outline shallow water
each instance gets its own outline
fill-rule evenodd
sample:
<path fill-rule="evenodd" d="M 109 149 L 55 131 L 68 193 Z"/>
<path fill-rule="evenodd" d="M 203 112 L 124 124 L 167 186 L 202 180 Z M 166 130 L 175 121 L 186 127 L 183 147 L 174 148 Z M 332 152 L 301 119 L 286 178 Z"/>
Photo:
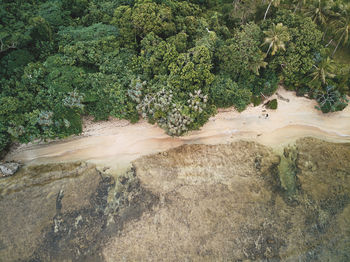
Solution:
<path fill-rule="evenodd" d="M 25 166 L 19 173 L 12 177 L 0 179 L 0 261 L 228 261 L 350 261 L 350 144 L 331 143 L 311 138 L 306 138 L 284 148 L 282 156 L 270 148 L 253 142 L 241 141 L 223 145 L 187 145 L 137 159 L 129 171 L 111 175 L 107 167 L 96 169 L 95 165 L 82 162 Z"/>

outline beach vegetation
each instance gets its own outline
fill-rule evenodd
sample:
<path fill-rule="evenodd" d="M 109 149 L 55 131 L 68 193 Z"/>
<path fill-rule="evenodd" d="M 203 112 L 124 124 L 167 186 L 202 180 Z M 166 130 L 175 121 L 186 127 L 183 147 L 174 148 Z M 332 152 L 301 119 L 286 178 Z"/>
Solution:
<path fill-rule="evenodd" d="M 344 0 L 314 0 L 229 1 L 197 0 L 190 1 L 126 0 L 76 0 L 72 1 L 16 0 L 5 0 L 0 2 L 0 125 L 0 151 L 13 141 L 27 142 L 39 139 L 61 138 L 82 132 L 82 117 L 93 116 L 96 121 L 114 117 L 135 122 L 142 118 L 159 125 L 170 135 L 177 136 L 201 127 L 220 107 L 234 107 L 241 112 L 251 103 L 258 105 L 275 92 L 279 84 L 302 95 L 315 98 L 321 111 L 326 112 L 341 110 L 346 106 L 349 93 L 349 61 L 343 61 L 341 53 L 349 53 L 349 23 L 350 3 Z"/>

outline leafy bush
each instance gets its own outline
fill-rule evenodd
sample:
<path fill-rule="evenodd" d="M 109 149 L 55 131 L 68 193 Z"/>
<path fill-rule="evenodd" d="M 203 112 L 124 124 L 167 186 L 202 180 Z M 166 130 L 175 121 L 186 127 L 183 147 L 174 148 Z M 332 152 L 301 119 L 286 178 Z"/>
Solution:
<path fill-rule="evenodd" d="M 270 100 L 266 105 L 267 108 L 269 109 L 273 109 L 273 110 L 277 109 L 278 105 L 278 103 L 277 99 L 272 99 L 274 100 Z"/>
<path fill-rule="evenodd" d="M 199 0 L 193 1 L 103 0 L 21 1 L 0 1 L 0 151 L 11 141 L 27 142 L 38 138 L 42 139 L 60 137 L 82 132 L 82 114 L 92 115 L 97 120 L 107 119 L 111 116 L 128 119 L 134 122 L 141 116 L 165 129 L 169 135 L 181 135 L 191 130 L 200 128 L 219 107 L 233 106 L 241 112 L 251 101 L 255 105 L 261 104 L 261 97 L 272 95 L 281 81 L 289 89 L 296 90 L 298 95 L 313 94 L 323 112 L 342 110 L 347 104 L 345 94 L 349 92 L 349 69 L 327 57 L 330 53 L 324 40 L 331 36 L 346 48 L 348 41 L 343 25 L 347 16 L 347 5 L 341 0 L 331 4 L 333 14 L 340 18 L 338 22 L 328 23 L 333 27 L 322 34 L 320 29 L 324 30 L 327 23 L 319 25 L 301 13 L 305 10 L 293 5 L 296 1 L 285 1 L 278 7 L 269 8 L 268 19 L 261 21 L 266 9 L 266 4 L 259 1 L 230 1 Z M 314 5 L 312 1 L 303 4 L 306 10 Z"/>
<path fill-rule="evenodd" d="M 262 99 L 261 96 L 254 96 L 254 94 L 251 98 L 251 102 L 252 102 L 254 106 L 257 106 L 261 104 L 262 103 Z"/>
<path fill-rule="evenodd" d="M 301 16 L 294 14 L 290 11 L 284 10 L 280 10 L 272 21 L 275 23 L 281 23 L 288 28 L 291 38 L 286 47 L 286 51 L 282 53 L 278 53 L 274 56 L 272 58 L 270 62 L 270 68 L 275 71 L 281 71 L 282 73 L 284 84 L 291 89 L 296 90 L 309 82 L 310 81 L 302 81 L 307 78 L 315 62 L 314 59 L 316 54 L 321 48 L 322 33 L 318 30 L 317 26 L 310 18 Z"/>
<path fill-rule="evenodd" d="M 341 95 L 339 91 L 335 90 L 336 89 L 332 86 L 328 86 L 323 90 L 317 90 L 314 95 L 317 102 L 318 102 L 318 106 L 316 106 L 317 109 L 322 111 L 324 113 L 339 111 L 343 110 L 348 104 L 349 100 L 347 99 L 345 95 Z"/>
<path fill-rule="evenodd" d="M 215 79 L 210 88 L 210 100 L 218 107 L 228 107 L 233 105 L 239 111 L 243 111 L 250 102 L 251 96 L 251 92 L 247 89 L 243 88 L 239 88 L 238 84 L 235 82 L 233 82 L 231 78 L 227 76 L 223 76 L 219 75 Z"/>

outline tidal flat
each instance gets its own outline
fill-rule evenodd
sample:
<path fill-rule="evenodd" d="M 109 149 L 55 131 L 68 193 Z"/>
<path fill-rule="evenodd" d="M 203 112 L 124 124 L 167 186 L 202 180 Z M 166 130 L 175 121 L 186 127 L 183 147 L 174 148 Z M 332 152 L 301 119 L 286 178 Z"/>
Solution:
<path fill-rule="evenodd" d="M 111 175 L 106 168 L 98 168 L 93 164 L 82 161 L 26 165 L 14 176 L 0 179 L 0 261 L 350 261 L 350 143 L 331 143 L 319 139 L 307 137 L 285 146 L 283 150 L 278 152 L 272 148 L 252 141 L 237 141 L 228 144 L 214 145 L 184 145 L 165 151 L 141 157 L 133 161 L 129 170 Z"/>

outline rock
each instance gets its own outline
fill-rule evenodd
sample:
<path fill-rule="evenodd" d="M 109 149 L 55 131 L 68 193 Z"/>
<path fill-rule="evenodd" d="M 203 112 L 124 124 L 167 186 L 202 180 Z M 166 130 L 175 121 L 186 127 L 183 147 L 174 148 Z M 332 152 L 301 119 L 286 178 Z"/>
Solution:
<path fill-rule="evenodd" d="M 27 166 L 23 167 L 15 176 L 0 180 L 0 208 L 1 212 L 0 227 L 0 261 L 88 261 L 100 261 L 98 250 L 104 238 L 109 235 L 109 231 L 117 232 L 123 226 L 124 222 L 137 217 L 147 208 L 152 205 L 153 198 L 147 198 L 147 192 L 141 189 L 135 178 L 121 179 L 124 184 L 116 183 L 112 177 L 103 174 L 96 169 L 94 165 L 78 162 L 67 163 Z M 108 223 L 115 224 L 114 220 L 118 221 L 118 225 L 112 228 L 108 227 Z M 140 196 L 144 197 L 140 203 Z"/>
<path fill-rule="evenodd" d="M 7 162 L 9 163 L 4 163 L 0 164 L 0 174 L 4 177 L 11 176 L 15 174 L 19 169 L 21 165 L 21 164 L 14 162 Z"/>
<path fill-rule="evenodd" d="M 312 138 L 303 138 L 296 141 L 297 153 L 296 166 L 299 171 L 297 175 L 302 190 L 309 195 L 312 200 L 321 203 L 329 199 L 333 199 L 340 196 L 340 194 L 346 194 L 350 195 L 350 144 L 332 143 Z"/>
<path fill-rule="evenodd" d="M 349 164 L 350 144 L 333 144 L 310 138 L 297 140 L 296 146 L 287 147 L 282 156 L 277 155 L 272 149 L 253 142 L 240 141 L 223 145 L 186 145 L 161 153 L 143 157 L 133 162 L 133 168 L 122 174 L 111 177 L 91 164 L 81 163 L 61 163 L 48 165 L 26 166 L 14 176 L 0 180 L 0 261 L 7 261 L 309 261 L 348 261 L 350 232 L 350 201 Z M 283 177 L 279 172 L 287 172 Z"/>
<path fill-rule="evenodd" d="M 153 211 L 145 213 L 139 220 L 126 224 L 122 234 L 111 239 L 104 248 L 103 252 L 105 261 L 120 261 L 122 257 L 127 261 L 236 261 L 243 259 L 258 260 L 264 258 L 277 258 L 279 250 L 284 244 L 284 240 L 279 236 L 282 226 L 277 229 L 272 209 L 268 208 L 275 197 L 274 191 L 278 188 L 277 166 L 280 160 L 279 156 L 266 147 L 252 142 L 241 141 L 236 143 L 216 146 L 206 145 L 187 145 L 167 151 L 167 155 L 159 154 L 143 157 L 134 162 L 136 174 L 142 186 L 161 198 L 160 204 Z M 271 218 L 273 219 L 270 223 L 263 222 Z"/>
<path fill-rule="evenodd" d="M 134 220 L 125 225 L 121 234 L 112 237 L 102 249 L 104 261 L 319 261 L 347 261 L 349 233 L 342 228 L 350 219 L 346 218 L 349 208 L 349 195 L 339 194 L 340 198 L 333 199 L 327 204 L 332 210 L 313 201 L 313 196 L 306 192 L 293 189 L 295 201 L 289 201 L 290 191 L 281 188 L 278 174 L 280 159 L 271 149 L 255 143 L 239 141 L 228 145 L 187 145 L 167 151 L 168 155 L 158 154 L 144 157 L 135 161 L 134 166 L 142 187 L 149 189 L 152 193 L 159 196 L 160 202 L 154 209 L 143 214 L 139 220 Z M 291 148 L 285 151 L 285 156 L 293 167 L 298 161 L 298 149 Z M 314 155 L 322 154 L 322 147 L 314 147 L 321 141 L 313 140 L 307 145 L 315 150 Z M 306 189 L 317 187 L 317 180 L 307 180 L 301 185 Z M 335 167 L 327 168 L 325 163 L 323 167 L 327 177 L 331 177 Z M 283 168 L 279 169 L 291 171 L 291 168 Z M 299 148 L 303 153 L 306 148 Z M 300 175 L 297 167 L 295 172 Z M 298 145 L 304 143 L 301 139 Z M 329 162 L 338 160 L 334 158 Z M 331 188 L 332 182 L 328 181 Z M 293 179 L 297 176 L 293 173 Z"/>

